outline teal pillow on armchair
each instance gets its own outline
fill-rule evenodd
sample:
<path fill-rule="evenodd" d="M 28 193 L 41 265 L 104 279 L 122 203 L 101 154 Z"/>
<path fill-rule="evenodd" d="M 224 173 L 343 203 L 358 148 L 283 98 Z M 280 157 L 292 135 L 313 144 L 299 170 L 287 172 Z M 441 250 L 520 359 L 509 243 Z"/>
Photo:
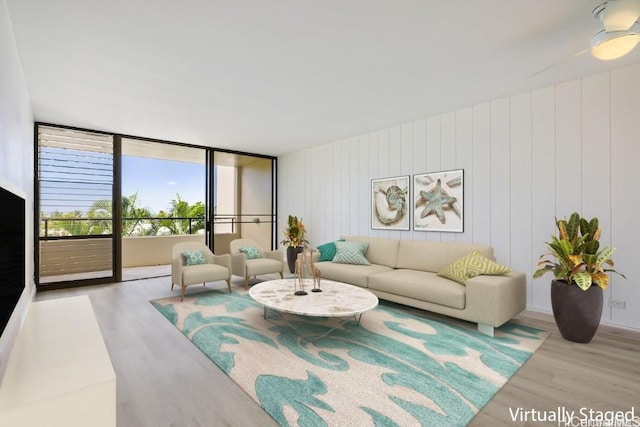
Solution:
<path fill-rule="evenodd" d="M 180 253 L 184 258 L 185 265 L 188 266 L 195 265 L 206 264 L 207 262 L 202 251 L 187 251 Z"/>
<path fill-rule="evenodd" d="M 238 250 L 241 252 L 245 255 L 246 259 L 256 259 L 263 258 L 262 254 L 258 248 L 254 247 L 242 247 Z"/>

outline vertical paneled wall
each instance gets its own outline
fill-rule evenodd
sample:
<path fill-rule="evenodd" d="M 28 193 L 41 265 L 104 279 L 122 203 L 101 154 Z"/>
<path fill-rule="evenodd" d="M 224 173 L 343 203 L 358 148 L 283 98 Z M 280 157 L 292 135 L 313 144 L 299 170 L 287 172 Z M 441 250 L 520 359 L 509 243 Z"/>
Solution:
<path fill-rule="evenodd" d="M 528 308 L 550 312 L 549 276 L 533 281 L 531 276 L 538 256 L 546 251 L 545 243 L 555 231 L 554 219 L 578 211 L 587 217 L 598 216 L 603 230 L 603 242 L 619 249 L 614 257 L 617 269 L 627 275 L 627 281 L 613 274 L 604 298 L 626 301 L 626 309 L 605 308 L 602 322 L 640 329 L 640 264 L 635 259 L 634 242 L 640 241 L 637 205 L 640 195 L 640 65 L 626 68 L 504 98 L 285 155 L 279 159 L 278 218 L 280 231 L 289 213 L 301 216 L 306 224 L 311 245 L 318 245 L 345 235 L 363 235 L 405 239 L 468 242 L 493 245 L 497 261 L 527 273 Z M 371 230 L 371 179 L 464 168 L 464 233 Z"/>

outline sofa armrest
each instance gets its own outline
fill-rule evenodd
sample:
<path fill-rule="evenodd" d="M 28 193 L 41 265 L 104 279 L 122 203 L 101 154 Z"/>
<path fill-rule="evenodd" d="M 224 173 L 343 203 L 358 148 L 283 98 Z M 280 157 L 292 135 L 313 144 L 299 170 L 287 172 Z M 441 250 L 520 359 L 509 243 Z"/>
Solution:
<path fill-rule="evenodd" d="M 500 326 L 514 317 L 526 308 L 526 277 L 524 273 L 513 271 L 504 275 L 480 275 L 466 281 L 466 305 L 473 314 L 473 318 L 478 318 L 477 322 L 496 327 Z"/>

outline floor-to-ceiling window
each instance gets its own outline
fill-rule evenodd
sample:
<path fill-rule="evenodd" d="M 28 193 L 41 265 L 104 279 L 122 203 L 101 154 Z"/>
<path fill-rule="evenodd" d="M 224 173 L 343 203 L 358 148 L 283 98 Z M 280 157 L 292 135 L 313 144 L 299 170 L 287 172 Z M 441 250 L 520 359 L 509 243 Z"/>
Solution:
<path fill-rule="evenodd" d="M 276 215 L 275 194 L 276 158 L 122 135 L 36 123 L 37 147 L 36 214 L 39 218 L 37 244 L 36 282 L 40 290 L 124 280 L 123 270 L 139 267 L 169 266 L 171 248 L 177 241 L 196 240 L 206 242 L 217 254 L 228 253 L 230 240 L 241 237 L 255 239 L 264 249 L 276 247 L 275 219 Z"/>

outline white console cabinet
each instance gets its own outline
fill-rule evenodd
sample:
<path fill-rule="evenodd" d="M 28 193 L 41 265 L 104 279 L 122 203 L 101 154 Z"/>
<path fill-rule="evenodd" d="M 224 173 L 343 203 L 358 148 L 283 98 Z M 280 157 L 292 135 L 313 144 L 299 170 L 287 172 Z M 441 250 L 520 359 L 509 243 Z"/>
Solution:
<path fill-rule="evenodd" d="M 87 295 L 67 298 L 35 302 L 30 304 L 25 321 L 16 341 L 0 389 L 0 426 L 67 427 L 73 426 L 112 427 L 116 426 L 116 377 L 89 300 Z"/>

